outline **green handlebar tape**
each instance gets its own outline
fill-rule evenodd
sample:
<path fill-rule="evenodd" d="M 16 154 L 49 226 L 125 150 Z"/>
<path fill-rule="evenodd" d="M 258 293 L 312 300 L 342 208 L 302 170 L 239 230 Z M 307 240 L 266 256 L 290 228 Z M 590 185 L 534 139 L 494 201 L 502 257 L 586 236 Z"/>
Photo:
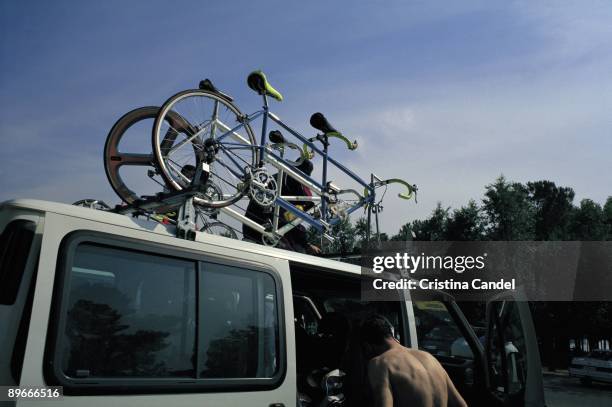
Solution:
<path fill-rule="evenodd" d="M 308 151 L 308 145 L 304 143 L 302 151 L 302 158 L 311 160 L 310 159 L 314 158 L 314 150 Z"/>
<path fill-rule="evenodd" d="M 352 142 L 347 138 L 340 133 L 338 132 L 331 132 L 325 134 L 329 137 L 335 137 L 345 142 L 349 150 L 355 150 L 358 146 L 357 140 Z"/>
<path fill-rule="evenodd" d="M 408 200 L 412 198 L 415 191 L 415 187 L 402 179 L 392 178 L 393 179 L 388 179 L 384 181 L 382 181 L 380 185 L 387 185 L 393 183 L 397 183 L 403 185 L 407 188 L 408 192 L 406 193 L 399 193 L 398 195 L 400 198 Z M 368 188 L 364 188 L 364 196 L 367 197 L 368 195 Z"/>
<path fill-rule="evenodd" d="M 412 198 L 414 192 L 414 188 L 412 185 L 405 181 L 401 179 L 397 179 L 393 178 L 395 179 L 390 179 L 386 180 L 387 185 L 388 184 L 393 183 L 398 183 L 405 186 L 409 192 L 405 193 L 399 193 L 398 195 L 400 198 L 408 200 Z"/>

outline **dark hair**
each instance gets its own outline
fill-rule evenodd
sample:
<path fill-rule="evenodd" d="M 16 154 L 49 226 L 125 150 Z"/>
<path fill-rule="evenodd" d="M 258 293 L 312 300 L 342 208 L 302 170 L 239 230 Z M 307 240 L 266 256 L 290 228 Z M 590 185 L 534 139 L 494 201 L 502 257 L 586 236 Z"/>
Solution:
<path fill-rule="evenodd" d="M 297 168 L 305 174 L 310 176 L 313 170 L 313 166 L 312 162 L 308 159 L 304 159 L 296 168 Z"/>
<path fill-rule="evenodd" d="M 372 345 L 379 345 L 383 343 L 386 338 L 393 337 L 393 327 L 389 321 L 382 315 L 371 315 L 361 323 L 360 333 L 361 341 Z"/>

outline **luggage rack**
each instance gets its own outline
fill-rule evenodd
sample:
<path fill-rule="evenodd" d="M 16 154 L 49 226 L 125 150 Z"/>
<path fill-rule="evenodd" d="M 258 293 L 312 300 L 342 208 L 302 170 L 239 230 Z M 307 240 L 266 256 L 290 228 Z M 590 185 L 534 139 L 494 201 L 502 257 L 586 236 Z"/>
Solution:
<path fill-rule="evenodd" d="M 150 212 L 156 212 L 161 209 L 174 210 L 178 205 L 178 215 L 176 221 L 176 236 L 188 240 L 195 240 L 196 222 L 196 212 L 193 201 L 197 192 L 190 189 L 167 193 L 160 193 L 154 196 L 146 197 L 127 205 L 118 205 L 109 212 L 127 215 L 131 214 L 135 216 L 142 215 L 147 215 L 155 220 L 160 221 L 154 217 L 150 216 Z M 174 223 L 170 219 L 169 223 Z"/>
<path fill-rule="evenodd" d="M 179 191 L 167 192 L 160 192 L 155 195 L 149 196 L 143 196 L 139 199 L 135 200 L 131 203 L 123 205 L 119 204 L 112 208 L 102 200 L 92 199 L 84 199 L 74 202 L 73 205 L 125 215 L 131 215 L 135 217 L 142 215 L 161 223 L 167 223 L 176 224 L 176 237 L 188 240 L 195 240 L 197 228 L 196 219 L 197 215 L 194 200 L 201 191 L 199 189 L 200 185 L 199 178 L 202 171 L 200 167 L 190 186 Z M 178 210 L 176 221 L 163 214 L 173 211 Z"/>
<path fill-rule="evenodd" d="M 153 196 L 144 196 L 127 205 L 117 205 L 111 212 L 128 215 L 129 214 L 137 216 L 140 214 L 163 213 L 178 209 L 178 213 L 176 221 L 176 237 L 188 240 L 195 240 L 197 228 L 196 221 L 196 212 L 194 200 L 199 193 L 200 179 L 202 169 L 200 166 L 196 171 L 196 175 L 193 179 L 190 186 L 179 191 L 169 192 L 161 192 Z"/>

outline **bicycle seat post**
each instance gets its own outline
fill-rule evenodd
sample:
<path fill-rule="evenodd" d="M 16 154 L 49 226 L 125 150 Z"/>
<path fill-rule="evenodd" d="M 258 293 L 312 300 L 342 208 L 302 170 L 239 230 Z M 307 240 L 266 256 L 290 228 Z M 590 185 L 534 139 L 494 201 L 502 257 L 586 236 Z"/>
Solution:
<path fill-rule="evenodd" d="M 368 203 L 367 208 L 367 218 L 366 239 L 366 245 L 368 249 L 370 248 L 371 230 L 371 225 L 372 205 Z M 373 190 L 375 176 L 373 173 L 371 173 L 370 186 Z"/>
<path fill-rule="evenodd" d="M 278 179 L 277 184 L 276 199 L 280 198 L 283 187 L 284 173 L 283 169 L 279 167 L 277 174 Z M 279 227 L 280 207 L 279 205 L 274 205 L 273 218 L 273 231 L 277 231 Z M 284 157 L 284 147 L 281 147 L 280 152 L 280 156 L 282 160 Z"/>
<path fill-rule="evenodd" d="M 263 112 L 264 110 L 262 125 L 262 131 L 260 141 L 260 148 L 261 146 L 260 155 L 260 159 L 258 165 L 259 167 L 263 167 L 264 165 L 266 151 L 265 150 L 266 136 L 267 128 L 267 124 L 269 109 L 267 96 L 264 91 L 262 94 L 264 106 L 263 104 Z"/>
<path fill-rule="evenodd" d="M 322 185 L 324 188 L 325 195 L 321 201 L 321 212 L 324 220 L 327 222 L 328 220 L 327 212 L 326 211 L 329 192 L 327 184 L 327 167 L 328 161 L 327 159 L 329 142 L 327 134 L 317 134 L 317 138 L 322 142 L 324 155 L 323 153 L 322 181 Z"/>

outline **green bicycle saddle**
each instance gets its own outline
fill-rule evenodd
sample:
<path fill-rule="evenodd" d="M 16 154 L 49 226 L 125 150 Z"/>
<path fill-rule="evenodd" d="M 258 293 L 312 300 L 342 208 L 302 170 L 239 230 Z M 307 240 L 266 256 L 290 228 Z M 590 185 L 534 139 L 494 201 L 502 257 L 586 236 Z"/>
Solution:
<path fill-rule="evenodd" d="M 283 96 L 273 87 L 270 84 L 267 80 L 265 75 L 262 71 L 258 70 L 250 73 L 247 79 L 247 83 L 250 88 L 255 91 L 262 96 L 264 94 L 272 97 L 279 101 L 283 101 Z"/>
<path fill-rule="evenodd" d="M 345 142 L 349 150 L 355 150 L 358 146 L 357 141 L 351 141 L 340 132 L 333 127 L 328 121 L 322 113 L 316 112 L 311 116 L 310 120 L 310 124 L 316 129 L 321 131 L 329 137 L 335 137 Z"/>

